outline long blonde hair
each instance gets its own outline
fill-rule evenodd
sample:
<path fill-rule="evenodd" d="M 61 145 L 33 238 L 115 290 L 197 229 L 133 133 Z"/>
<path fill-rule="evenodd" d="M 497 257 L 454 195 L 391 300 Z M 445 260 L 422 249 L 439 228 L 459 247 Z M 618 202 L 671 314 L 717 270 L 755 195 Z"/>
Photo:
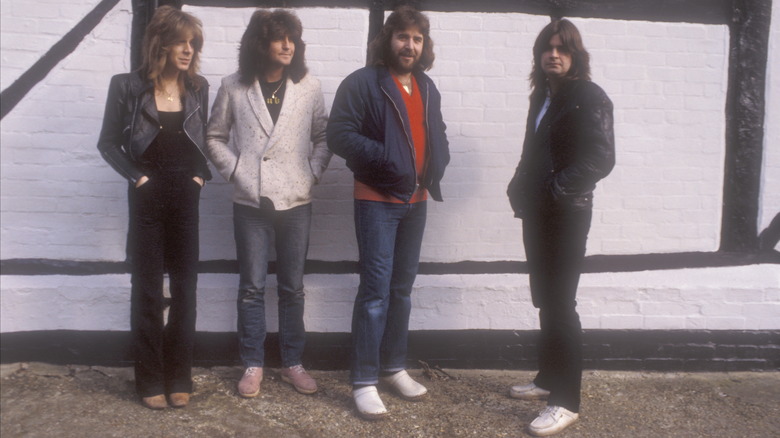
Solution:
<path fill-rule="evenodd" d="M 142 61 L 141 70 L 157 87 L 161 87 L 161 76 L 167 64 L 170 46 L 180 40 L 182 36 L 190 32 L 193 37 L 193 46 L 194 52 L 187 73 L 195 87 L 199 87 L 199 81 L 194 80 L 199 70 L 199 57 L 204 41 L 202 29 L 202 22 L 194 16 L 168 5 L 157 8 L 146 28 L 142 48 Z M 183 89 L 183 77 L 179 74 L 179 86 Z"/>

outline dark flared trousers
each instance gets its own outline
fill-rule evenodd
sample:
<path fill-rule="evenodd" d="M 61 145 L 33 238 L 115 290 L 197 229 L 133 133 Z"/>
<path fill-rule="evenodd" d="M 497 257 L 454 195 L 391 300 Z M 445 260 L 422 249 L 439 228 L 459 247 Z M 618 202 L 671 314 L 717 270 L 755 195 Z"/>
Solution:
<path fill-rule="evenodd" d="M 168 173 L 154 176 L 132 194 L 133 211 L 131 250 L 132 254 L 131 295 L 131 327 L 135 358 L 135 378 L 137 391 L 143 398 L 165 393 L 192 392 L 191 370 L 196 318 L 197 261 L 199 257 L 198 212 L 200 187 L 188 173 Z M 163 281 L 166 270 L 169 275 L 171 299 L 167 323 L 164 319 L 165 300 L 163 294 Z"/>
<path fill-rule="evenodd" d="M 569 211 L 552 209 L 538 209 L 523 220 L 523 235 L 529 271 L 530 285 L 533 303 L 539 310 L 540 322 L 540 336 L 538 342 L 538 361 L 539 371 L 534 382 L 537 386 L 551 391 L 548 405 L 561 406 L 573 412 L 579 412 L 582 368 L 582 340 L 580 319 L 576 309 L 576 294 L 592 216 L 592 210 Z"/>

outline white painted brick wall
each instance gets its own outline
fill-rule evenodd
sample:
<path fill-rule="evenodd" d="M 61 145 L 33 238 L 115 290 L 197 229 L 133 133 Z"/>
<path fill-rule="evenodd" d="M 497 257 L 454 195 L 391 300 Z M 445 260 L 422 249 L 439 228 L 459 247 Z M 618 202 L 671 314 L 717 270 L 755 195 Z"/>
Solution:
<path fill-rule="evenodd" d="M 618 163 L 614 173 L 597 188 L 594 222 L 588 245 L 590 255 L 715 250 L 718 246 L 721 209 L 728 32 L 725 26 L 576 19 L 592 57 L 593 79 L 609 92 L 615 104 Z M 127 219 L 124 181 L 101 159 L 95 148 L 110 76 L 129 69 L 131 1 L 122 0 L 98 27 L 3 119 L 0 129 L 0 257 L 115 261 L 123 259 Z M 548 18 L 518 14 L 429 13 L 438 58 L 430 73 L 441 90 L 453 159 L 442 184 L 446 203 L 431 203 L 423 253 L 424 261 L 523 260 L 519 220 L 513 219 L 504 192 L 520 154 L 526 112 L 531 45 Z M 586 328 L 625 328 L 780 329 L 778 273 L 774 266 L 706 270 L 588 275 L 583 278 L 581 308 Z M 127 276 L 67 277 L 2 277 L 2 331 L 60 328 L 127 328 Z M 527 294 L 527 276 L 421 276 L 416 295 L 414 328 L 534 328 L 535 316 Z M 0 0 L 0 83 L 4 90 L 97 4 L 98 0 Z M 303 23 L 309 70 L 321 80 L 328 107 L 342 78 L 364 64 L 368 11 L 318 8 L 296 10 Z M 357 254 L 352 223 L 352 179 L 342 160 L 335 157 L 321 185 L 316 188 L 310 258 L 322 260 L 354 260 Z M 215 96 L 221 77 L 235 70 L 238 44 L 253 9 L 185 7 L 203 20 L 206 39 L 202 67 Z M 767 125 L 760 226 L 765 227 L 780 208 L 780 139 L 778 126 L 780 58 L 771 48 L 767 89 Z M 307 276 L 310 300 L 309 323 L 317 331 L 348 331 L 355 276 Z M 204 189 L 201 211 L 202 259 L 232 259 L 234 253 L 229 185 L 218 177 Z M 235 275 L 202 275 L 200 325 L 205 330 L 233 330 Z M 770 36 L 774 50 L 780 43 L 777 7 Z M 41 308 L 76 309 L 47 315 Z M 732 277 L 751 281 L 740 285 Z"/>
<path fill-rule="evenodd" d="M 726 86 L 728 34 L 725 26 L 575 19 L 593 56 L 594 79 L 608 91 L 615 103 L 618 163 L 612 175 L 599 186 L 588 252 L 594 254 L 611 254 L 716 250 L 718 245 L 724 152 L 723 113 Z M 118 260 L 123 257 L 122 241 L 126 228 L 125 189 L 121 179 L 101 160 L 95 148 L 109 76 L 128 69 L 130 1 L 123 1 L 105 21 L 3 120 L 2 257 L 41 257 L 75 259 Z M 423 253 L 425 261 L 502 260 L 523 258 L 519 221 L 512 217 L 504 192 L 520 154 L 526 112 L 531 48 L 535 35 L 548 18 L 518 14 L 430 13 L 438 58 L 431 74 L 443 92 L 444 113 L 451 143 L 452 161 L 444 180 L 445 203 L 432 205 Z M 368 12 L 364 10 L 309 8 L 296 10 L 304 24 L 310 71 L 321 79 L 328 107 L 342 78 L 364 63 Z M 347 260 L 356 258 L 351 216 L 351 176 L 338 157 L 316 191 L 315 213 L 310 254 L 313 259 Z M 202 69 L 212 85 L 212 99 L 223 76 L 235 70 L 238 44 L 253 9 L 186 7 L 203 19 L 206 38 Z M 218 177 L 203 191 L 202 252 L 203 259 L 234 258 L 229 186 Z M 3 0 L 5 21 L 34 22 L 39 28 L 63 22 L 75 24 L 95 1 L 76 2 L 66 9 L 47 1 L 23 3 Z M 23 35 L 12 25 L 3 32 L 3 58 L 24 57 L 30 48 L 10 45 Z M 53 41 L 37 41 L 35 55 L 42 53 Z M 15 69 L 3 63 L 3 78 L 14 76 Z M 38 220 L 27 220 L 32 210 L 46 215 Z"/>
<path fill-rule="evenodd" d="M 583 275 L 578 296 L 578 309 L 585 329 L 710 330 L 780 330 L 780 266 L 751 266 L 744 267 L 592 274 Z M 0 332 L 36 330 L 129 330 L 129 275 L 100 276 L 5 276 L 0 287 Z M 530 330 L 538 328 L 538 314 L 531 304 L 527 275 L 421 275 L 417 279 L 410 325 L 411 330 L 454 330 L 477 329 L 504 330 Z M 346 332 L 350 330 L 352 307 L 358 284 L 357 275 L 309 275 L 306 279 L 306 327 L 311 332 Z M 219 332 L 234 332 L 236 325 L 235 303 L 237 276 L 226 274 L 207 274 L 199 277 L 197 330 Z M 266 313 L 270 331 L 277 331 L 275 276 L 269 276 Z"/>

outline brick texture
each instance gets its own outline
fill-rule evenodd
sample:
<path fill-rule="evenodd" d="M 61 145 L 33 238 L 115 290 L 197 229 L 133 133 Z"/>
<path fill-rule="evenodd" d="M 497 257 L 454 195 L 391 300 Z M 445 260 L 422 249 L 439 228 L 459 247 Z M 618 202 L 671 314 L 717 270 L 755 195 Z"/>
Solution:
<path fill-rule="evenodd" d="M 634 254 L 717 250 L 720 230 L 724 155 L 724 112 L 728 66 L 728 30 L 726 26 L 575 18 L 592 57 L 593 79 L 610 94 L 615 104 L 617 167 L 597 188 L 593 226 L 588 243 L 588 254 Z M 126 184 L 102 159 L 95 148 L 110 76 L 129 70 L 131 0 L 122 0 L 70 55 L 54 68 L 2 121 L 0 132 L 0 258 L 122 261 L 127 221 Z M 431 203 L 422 259 L 431 262 L 523 260 L 519 221 L 513 218 L 504 192 L 521 152 L 533 40 L 548 18 L 518 14 L 429 13 L 438 57 L 430 74 L 442 92 L 452 160 L 443 181 L 444 203 Z M 646 272 L 584 276 L 580 308 L 585 328 L 604 330 L 777 330 L 780 326 L 780 274 L 774 265 L 745 268 L 662 272 L 663 281 Z M 23 278 L 5 276 L 2 283 L 2 332 L 29 330 L 106 330 L 126 326 L 128 277 L 120 276 Z M 421 276 L 413 314 L 414 330 L 530 330 L 536 327 L 535 312 L 529 301 L 526 276 Z M 95 0 L 0 0 L 1 86 L 5 89 L 95 6 Z M 368 10 L 307 8 L 296 10 L 303 23 L 309 69 L 321 80 L 328 108 L 342 78 L 364 64 L 368 26 Z M 352 178 L 342 159 L 334 158 L 315 194 L 310 259 L 332 261 L 357 259 L 352 217 Z M 221 77 L 236 70 L 238 44 L 253 9 L 184 6 L 203 20 L 205 37 L 202 71 L 211 84 L 214 98 Z M 201 206 L 201 259 L 234 259 L 230 188 L 218 175 L 204 188 Z M 344 275 L 307 278 L 312 303 L 307 322 L 321 332 L 347 332 L 356 277 Z M 203 305 L 198 324 L 206 332 L 233 331 L 235 276 L 202 275 Z M 760 228 L 766 227 L 780 205 L 780 148 L 780 126 L 767 122 Z M 774 9 L 767 89 L 767 121 L 778 118 L 780 81 L 779 12 Z M 57 309 L 32 318 L 40 308 Z M 732 354 L 742 355 L 736 342 Z"/>

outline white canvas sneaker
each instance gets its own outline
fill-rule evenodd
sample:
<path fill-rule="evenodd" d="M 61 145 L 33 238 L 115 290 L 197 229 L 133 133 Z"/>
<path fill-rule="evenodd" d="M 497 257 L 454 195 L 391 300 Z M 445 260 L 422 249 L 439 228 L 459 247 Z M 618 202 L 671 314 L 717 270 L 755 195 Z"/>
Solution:
<path fill-rule="evenodd" d="M 528 426 L 528 432 L 535 436 L 546 436 L 553 435 L 560 432 L 572 424 L 578 419 L 579 415 L 564 408 L 559 406 L 548 406 L 540 412 L 539 416 Z"/>

